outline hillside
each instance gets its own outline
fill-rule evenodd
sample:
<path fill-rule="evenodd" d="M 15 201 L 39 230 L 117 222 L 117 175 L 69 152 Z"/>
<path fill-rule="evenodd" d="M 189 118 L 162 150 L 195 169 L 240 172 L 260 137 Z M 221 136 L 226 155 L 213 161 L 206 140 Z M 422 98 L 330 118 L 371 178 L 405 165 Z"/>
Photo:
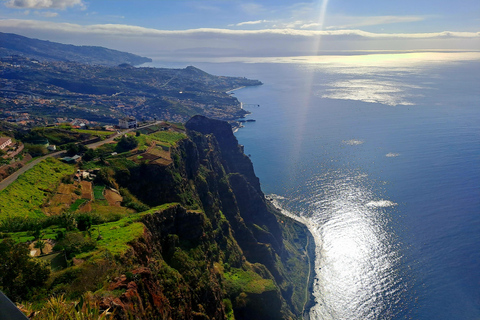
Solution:
<path fill-rule="evenodd" d="M 16 198 L 11 198 L 11 205 L 18 209 L 7 215 L 1 211 L 0 229 L 3 240 L 0 244 L 0 289 L 17 302 L 23 301 L 24 312 L 38 311 L 37 319 L 71 319 L 76 311 L 81 309 L 86 319 L 98 319 L 103 311 L 103 319 L 256 319 L 300 319 L 312 298 L 305 293 L 310 285 L 308 255 L 312 255 L 311 236 L 305 227 L 282 215 L 265 199 L 251 162 L 243 153 L 228 123 L 197 116 L 183 126 L 168 124 L 151 126 L 93 151 L 86 152 L 81 163 L 74 165 L 60 165 L 57 160 L 51 159 L 42 164 L 41 171 L 49 183 L 40 183 L 42 173 L 33 174 L 1 192 L 0 196 L 17 191 L 20 184 L 26 191 L 27 206 L 17 205 Z M 25 241 L 36 257 L 12 270 L 4 260 L 25 251 Z M 34 280 L 23 275 L 25 264 L 38 275 Z M 51 266 L 45 270 L 40 261 L 44 261 Z M 29 194 L 34 195 L 34 201 L 29 200 Z"/>
<path fill-rule="evenodd" d="M 47 41 L 29 38 L 15 34 L 0 32 L 0 57 L 4 57 L 14 55 L 18 55 L 42 61 L 70 61 L 93 65 L 116 66 L 125 63 L 132 65 L 138 65 L 152 61 L 151 59 L 128 53 L 96 46 L 80 46 L 70 45 Z"/>

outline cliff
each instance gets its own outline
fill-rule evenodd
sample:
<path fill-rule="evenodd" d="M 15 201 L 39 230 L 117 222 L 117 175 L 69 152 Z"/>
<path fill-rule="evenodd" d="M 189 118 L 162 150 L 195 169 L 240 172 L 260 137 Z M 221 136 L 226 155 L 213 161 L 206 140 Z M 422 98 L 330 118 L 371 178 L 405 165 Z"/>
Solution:
<path fill-rule="evenodd" d="M 306 228 L 280 215 L 265 199 L 250 160 L 243 152 L 227 123 L 196 115 L 186 124 L 188 139 L 181 140 L 172 152 L 173 163 L 169 166 L 143 164 L 116 175 L 116 181 L 122 186 L 126 186 L 138 199 L 151 206 L 174 202 L 179 204 L 164 210 L 154 210 L 141 218 L 145 226 L 145 235 L 133 244 L 132 260 L 140 266 L 132 272 L 138 280 L 133 283 L 119 277 L 113 288 L 126 287 L 127 291 L 119 299 L 123 303 L 105 302 L 106 306 L 120 308 L 123 313 L 148 314 L 152 312 L 155 317 L 166 316 L 172 319 L 280 319 L 300 318 L 306 301 L 305 296 L 309 266 L 307 262 L 305 247 L 309 234 Z M 148 302 L 136 303 L 141 296 L 149 297 Z"/>
<path fill-rule="evenodd" d="M 94 200 L 90 205 L 95 211 L 79 214 L 63 214 L 54 221 L 65 228 L 57 245 L 62 247 L 71 265 L 52 274 L 41 294 L 48 296 L 61 295 L 76 302 L 75 309 L 85 308 L 87 301 L 101 310 L 108 310 L 116 319 L 300 319 L 311 301 L 310 289 L 311 284 L 309 259 L 311 236 L 306 227 L 280 214 L 265 198 L 249 158 L 244 155 L 229 125 L 224 122 L 196 116 L 186 123 L 186 135 L 178 132 L 156 134 L 168 136 L 171 142 L 168 152 L 163 148 L 157 152 L 165 157 L 161 162 L 148 157 L 154 152 L 151 146 L 142 156 L 130 154 L 107 159 L 97 176 L 96 187 L 103 185 L 119 190 L 123 197 L 122 204 L 136 208 L 138 212 L 128 212 L 118 206 L 116 215 L 111 207 L 104 207 L 102 217 L 96 204 L 106 200 Z M 55 304 L 50 300 L 40 311 L 39 319 L 48 319 L 48 306 Z M 137 135 L 137 139 L 145 141 L 149 135 Z"/>

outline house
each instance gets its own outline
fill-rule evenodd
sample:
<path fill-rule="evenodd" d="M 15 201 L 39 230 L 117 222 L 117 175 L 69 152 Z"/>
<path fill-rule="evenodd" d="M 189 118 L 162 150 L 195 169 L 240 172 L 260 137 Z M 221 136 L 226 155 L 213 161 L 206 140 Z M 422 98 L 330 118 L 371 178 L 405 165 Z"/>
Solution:
<path fill-rule="evenodd" d="M 0 149 L 2 150 L 9 146 L 11 143 L 12 145 L 12 141 L 10 137 L 0 137 Z"/>
<path fill-rule="evenodd" d="M 137 127 L 137 121 L 135 118 L 135 117 L 130 116 L 120 119 L 119 120 L 119 127 L 124 129 L 135 128 Z"/>
<path fill-rule="evenodd" d="M 67 163 L 74 163 L 78 162 L 81 157 L 82 156 L 76 155 L 72 157 L 64 157 L 59 159 Z"/>

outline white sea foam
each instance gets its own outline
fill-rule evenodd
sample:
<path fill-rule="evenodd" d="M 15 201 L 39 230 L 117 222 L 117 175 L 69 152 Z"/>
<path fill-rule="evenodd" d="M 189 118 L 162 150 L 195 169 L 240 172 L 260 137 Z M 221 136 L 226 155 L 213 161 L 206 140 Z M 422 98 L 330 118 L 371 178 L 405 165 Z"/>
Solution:
<path fill-rule="evenodd" d="M 343 140 L 342 143 L 348 145 L 360 145 L 364 143 L 364 141 L 362 140 L 353 139 L 349 140 Z"/>
<path fill-rule="evenodd" d="M 397 203 L 387 200 L 380 200 L 376 201 L 371 201 L 366 204 L 366 206 L 371 207 L 382 208 L 396 206 L 397 204 Z"/>
<path fill-rule="evenodd" d="M 385 155 L 387 156 L 385 157 L 397 157 L 401 154 L 397 153 L 389 153 Z"/>

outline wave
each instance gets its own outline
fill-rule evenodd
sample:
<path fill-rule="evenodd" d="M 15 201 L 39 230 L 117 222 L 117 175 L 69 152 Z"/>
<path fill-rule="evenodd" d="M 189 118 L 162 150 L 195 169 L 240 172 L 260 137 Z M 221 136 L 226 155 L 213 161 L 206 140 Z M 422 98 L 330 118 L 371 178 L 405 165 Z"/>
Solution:
<path fill-rule="evenodd" d="M 371 201 L 366 204 L 366 206 L 371 207 L 381 208 L 390 207 L 398 205 L 397 203 L 387 200 L 380 200 L 376 201 Z"/>
<path fill-rule="evenodd" d="M 389 153 L 384 156 L 388 157 L 397 157 L 401 154 L 397 153 Z"/>
<path fill-rule="evenodd" d="M 360 145 L 364 143 L 364 141 L 362 140 L 353 139 L 349 140 L 342 140 L 342 143 L 348 145 Z"/>

